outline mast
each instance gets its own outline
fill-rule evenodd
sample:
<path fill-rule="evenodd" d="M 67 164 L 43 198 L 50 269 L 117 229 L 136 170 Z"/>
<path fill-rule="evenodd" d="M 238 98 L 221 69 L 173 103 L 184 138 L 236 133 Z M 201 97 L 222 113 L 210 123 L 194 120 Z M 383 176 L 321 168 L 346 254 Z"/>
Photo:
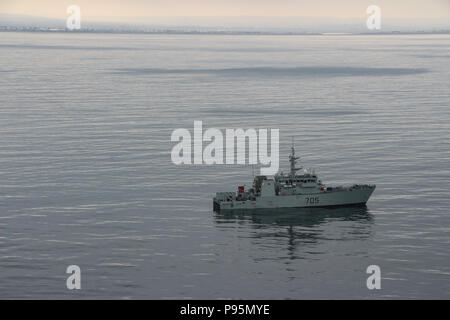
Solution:
<path fill-rule="evenodd" d="M 289 157 L 290 167 L 290 174 L 291 176 L 295 176 L 296 175 L 296 171 L 300 170 L 302 168 L 296 168 L 296 162 L 301 158 L 295 156 L 294 141 L 292 137 L 292 141 L 291 154 Z"/>

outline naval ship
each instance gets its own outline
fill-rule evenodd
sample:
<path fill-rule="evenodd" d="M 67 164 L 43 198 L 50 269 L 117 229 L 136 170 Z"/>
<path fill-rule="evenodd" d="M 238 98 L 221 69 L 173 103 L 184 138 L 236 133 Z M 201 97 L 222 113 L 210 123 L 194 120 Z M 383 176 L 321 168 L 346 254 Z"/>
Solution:
<path fill-rule="evenodd" d="M 334 206 L 363 205 L 364 206 L 377 186 L 369 184 L 356 184 L 349 186 L 328 186 L 324 185 L 312 169 L 297 168 L 297 162 L 300 158 L 295 156 L 294 145 L 289 156 L 290 167 L 290 171 L 287 175 L 282 172 L 273 177 L 263 176 L 255 176 L 251 189 L 239 185 L 237 192 L 217 192 L 213 200 L 214 211 L 256 209 L 289 208 L 323 207 Z M 297 174 L 298 170 L 302 170 L 302 174 Z"/>

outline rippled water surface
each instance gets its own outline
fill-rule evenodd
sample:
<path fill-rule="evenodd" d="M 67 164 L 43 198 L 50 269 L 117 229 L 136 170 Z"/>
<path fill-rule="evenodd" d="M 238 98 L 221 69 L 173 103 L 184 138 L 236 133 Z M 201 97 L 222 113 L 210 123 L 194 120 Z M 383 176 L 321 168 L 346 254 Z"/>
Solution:
<path fill-rule="evenodd" d="M 414 298 L 450 298 L 450 167 L 449 35 L 344 36 L 235 36 L 0 33 L 0 298 Z M 326 184 L 373 183 L 378 187 L 366 207 L 325 209 L 299 209 L 229 214 L 212 213 L 212 199 L 215 191 L 229 191 L 252 180 L 252 169 L 247 166 L 174 166 L 170 158 L 172 130 L 179 128 L 193 129 L 193 120 L 202 120 L 205 128 L 279 128 L 281 161 L 285 169 L 292 135 L 305 166 L 312 166 Z M 66 267 L 75 263 L 82 269 L 82 289 L 77 292 L 66 290 Z M 366 267 L 373 264 L 381 266 L 383 289 L 371 291 L 366 288 Z"/>

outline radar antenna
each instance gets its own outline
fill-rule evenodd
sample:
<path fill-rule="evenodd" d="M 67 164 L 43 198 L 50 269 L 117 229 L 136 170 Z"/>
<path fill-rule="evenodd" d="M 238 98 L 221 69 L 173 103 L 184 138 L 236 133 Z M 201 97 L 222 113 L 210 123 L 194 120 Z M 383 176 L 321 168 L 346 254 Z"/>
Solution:
<path fill-rule="evenodd" d="M 296 157 L 295 154 L 294 141 L 294 137 L 292 137 L 291 155 L 289 156 L 290 168 L 290 174 L 291 176 L 295 176 L 297 171 L 303 169 L 300 167 L 301 168 L 296 168 L 296 164 L 300 157 Z"/>

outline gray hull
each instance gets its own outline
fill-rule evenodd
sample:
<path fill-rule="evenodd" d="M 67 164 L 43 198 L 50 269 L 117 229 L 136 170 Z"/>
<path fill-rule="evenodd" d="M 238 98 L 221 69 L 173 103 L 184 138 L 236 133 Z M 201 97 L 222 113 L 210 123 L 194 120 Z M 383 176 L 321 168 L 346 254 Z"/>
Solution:
<path fill-rule="evenodd" d="M 254 200 L 238 201 L 240 200 L 226 201 L 218 201 L 214 198 L 214 210 L 218 211 L 227 210 L 236 210 L 272 208 L 299 208 L 316 207 L 339 206 L 365 204 L 369 199 L 375 188 L 374 187 L 355 190 L 346 190 L 331 192 L 325 192 L 309 194 L 279 196 L 263 197 L 258 197 Z"/>

